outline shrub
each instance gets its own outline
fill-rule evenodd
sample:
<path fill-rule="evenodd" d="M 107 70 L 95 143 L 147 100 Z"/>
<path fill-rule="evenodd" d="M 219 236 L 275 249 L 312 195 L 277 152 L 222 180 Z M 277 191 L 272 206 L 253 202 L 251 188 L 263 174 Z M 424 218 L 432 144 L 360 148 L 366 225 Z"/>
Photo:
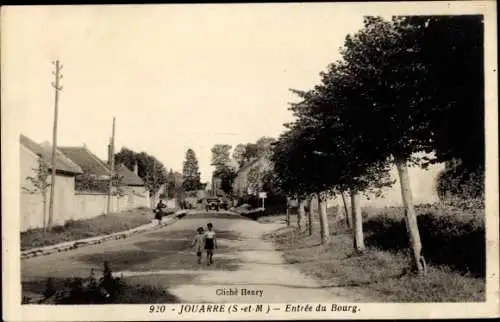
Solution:
<path fill-rule="evenodd" d="M 102 277 L 98 279 L 95 276 L 93 268 L 87 278 L 76 277 L 64 280 L 58 291 L 53 278 L 48 278 L 43 293 L 43 298 L 36 300 L 27 297 L 23 297 L 22 304 L 68 304 L 72 305 L 85 304 L 102 304 L 125 303 L 146 303 L 158 301 L 160 303 L 166 303 L 179 302 L 176 297 L 166 292 L 163 288 L 146 285 L 142 286 L 138 285 L 133 286 L 126 283 L 123 279 L 112 276 L 112 272 L 107 262 L 104 262 Z"/>
<path fill-rule="evenodd" d="M 458 161 L 452 164 L 448 164 L 446 168 L 439 175 L 437 179 L 437 190 L 441 200 L 445 200 L 449 199 L 454 200 L 484 200 L 484 168 L 480 167 L 470 170 Z"/>
<path fill-rule="evenodd" d="M 485 276 L 485 253 L 486 255 L 484 216 L 467 213 L 457 208 L 428 205 L 416 208 L 419 214 L 417 218 L 423 249 L 423 254 L 428 262 L 438 265 L 445 265 L 461 272 L 483 277 Z M 379 214 L 372 215 L 362 224 L 366 235 L 366 244 L 390 251 L 407 251 L 409 247 L 409 241 L 407 235 L 403 210 L 399 208 L 388 208 Z"/>

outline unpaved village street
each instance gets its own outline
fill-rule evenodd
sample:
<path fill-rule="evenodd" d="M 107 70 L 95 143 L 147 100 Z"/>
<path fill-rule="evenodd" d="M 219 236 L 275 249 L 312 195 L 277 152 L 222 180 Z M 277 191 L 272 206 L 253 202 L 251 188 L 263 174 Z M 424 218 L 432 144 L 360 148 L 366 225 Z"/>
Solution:
<path fill-rule="evenodd" d="M 236 214 L 224 213 L 191 212 L 183 218 L 170 226 L 136 235 L 126 239 L 111 241 L 66 252 L 28 259 L 22 261 L 22 278 L 24 294 L 43 292 L 44 281 L 49 277 L 54 277 L 57 281 L 76 276 L 87 277 L 92 267 L 100 274 L 104 261 L 108 261 L 115 276 L 122 276 L 129 283 L 161 287 L 177 297 L 182 302 L 193 303 L 240 302 L 285 302 L 364 301 L 363 296 L 351 289 L 323 286 L 313 279 L 305 276 L 292 264 L 286 264 L 282 258 L 281 253 L 275 250 L 273 244 L 262 239 L 263 234 L 279 228 L 281 224 L 265 224 L 250 220 Z M 215 250 L 214 265 L 198 264 L 191 243 L 196 228 L 200 226 L 206 227 L 207 222 L 212 222 L 218 238 L 218 249 Z"/>

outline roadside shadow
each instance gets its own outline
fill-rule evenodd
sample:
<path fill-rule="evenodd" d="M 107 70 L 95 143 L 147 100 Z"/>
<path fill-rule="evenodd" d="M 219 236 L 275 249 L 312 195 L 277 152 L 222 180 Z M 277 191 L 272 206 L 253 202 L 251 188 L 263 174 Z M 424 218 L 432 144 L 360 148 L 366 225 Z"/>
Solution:
<path fill-rule="evenodd" d="M 185 239 L 184 240 L 180 239 L 159 239 L 157 240 L 151 240 L 139 242 L 134 243 L 135 246 L 140 248 L 145 251 L 177 251 L 186 249 L 190 248 L 191 244 L 191 240 Z"/>
<path fill-rule="evenodd" d="M 190 214 L 185 217 L 187 219 L 206 219 L 207 221 L 211 219 L 225 219 L 246 220 L 251 220 L 239 214 L 227 213 L 207 212 L 202 212 L 204 213 L 200 213 Z"/>
<path fill-rule="evenodd" d="M 308 245 L 297 246 L 281 247 L 277 247 L 274 249 L 278 251 L 293 250 L 306 249 L 313 248 L 321 246 L 321 243 L 314 243 L 316 244 Z"/>
<path fill-rule="evenodd" d="M 194 227 L 193 229 L 189 229 L 172 231 L 166 230 L 168 231 L 157 231 L 145 234 L 145 236 L 150 237 L 155 237 L 165 239 L 178 239 L 180 238 L 189 239 L 193 238 L 196 233 L 196 229 Z"/>
<path fill-rule="evenodd" d="M 124 270 L 131 266 L 139 264 L 143 264 L 164 256 L 166 256 L 162 253 L 157 251 L 146 251 L 143 249 L 138 250 L 132 250 L 110 251 L 105 251 L 101 253 L 97 253 L 77 256 L 75 260 L 89 264 L 91 266 L 100 266 L 106 261 L 110 263 L 112 270 Z"/>

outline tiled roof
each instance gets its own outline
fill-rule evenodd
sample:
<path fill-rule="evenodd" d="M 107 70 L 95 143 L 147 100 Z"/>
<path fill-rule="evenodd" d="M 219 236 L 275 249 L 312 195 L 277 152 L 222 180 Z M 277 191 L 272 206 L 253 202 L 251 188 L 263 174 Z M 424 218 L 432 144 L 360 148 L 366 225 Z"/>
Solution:
<path fill-rule="evenodd" d="M 84 171 L 97 176 L 98 177 L 109 177 L 110 171 L 107 165 L 95 155 L 85 147 L 58 147 L 62 152 L 75 163 L 79 165 Z"/>
<path fill-rule="evenodd" d="M 42 157 L 51 170 L 52 166 L 52 147 L 49 145 L 43 145 L 39 144 L 27 137 L 21 134 L 19 143 L 34 153 Z M 56 149 L 56 157 L 55 164 L 56 170 L 68 173 L 80 174 L 83 173 L 82 169 L 68 158 L 58 149 Z"/>
<path fill-rule="evenodd" d="M 119 164 L 116 168 L 116 173 L 123 178 L 122 179 L 121 183 L 124 185 L 131 186 L 144 186 L 144 181 L 137 175 L 123 164 Z"/>

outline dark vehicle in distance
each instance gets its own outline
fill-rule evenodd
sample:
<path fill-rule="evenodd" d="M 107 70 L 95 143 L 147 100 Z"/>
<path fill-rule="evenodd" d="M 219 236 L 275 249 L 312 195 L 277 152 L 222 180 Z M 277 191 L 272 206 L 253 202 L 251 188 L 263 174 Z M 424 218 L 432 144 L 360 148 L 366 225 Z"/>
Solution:
<path fill-rule="evenodd" d="M 227 210 L 229 209 L 229 201 L 225 198 L 221 198 L 220 200 L 219 207 L 220 209 Z"/>
<path fill-rule="evenodd" d="M 220 206 L 220 202 L 221 203 L 219 198 L 207 198 L 206 201 L 206 205 L 205 207 L 206 211 L 213 210 L 219 211 Z"/>

